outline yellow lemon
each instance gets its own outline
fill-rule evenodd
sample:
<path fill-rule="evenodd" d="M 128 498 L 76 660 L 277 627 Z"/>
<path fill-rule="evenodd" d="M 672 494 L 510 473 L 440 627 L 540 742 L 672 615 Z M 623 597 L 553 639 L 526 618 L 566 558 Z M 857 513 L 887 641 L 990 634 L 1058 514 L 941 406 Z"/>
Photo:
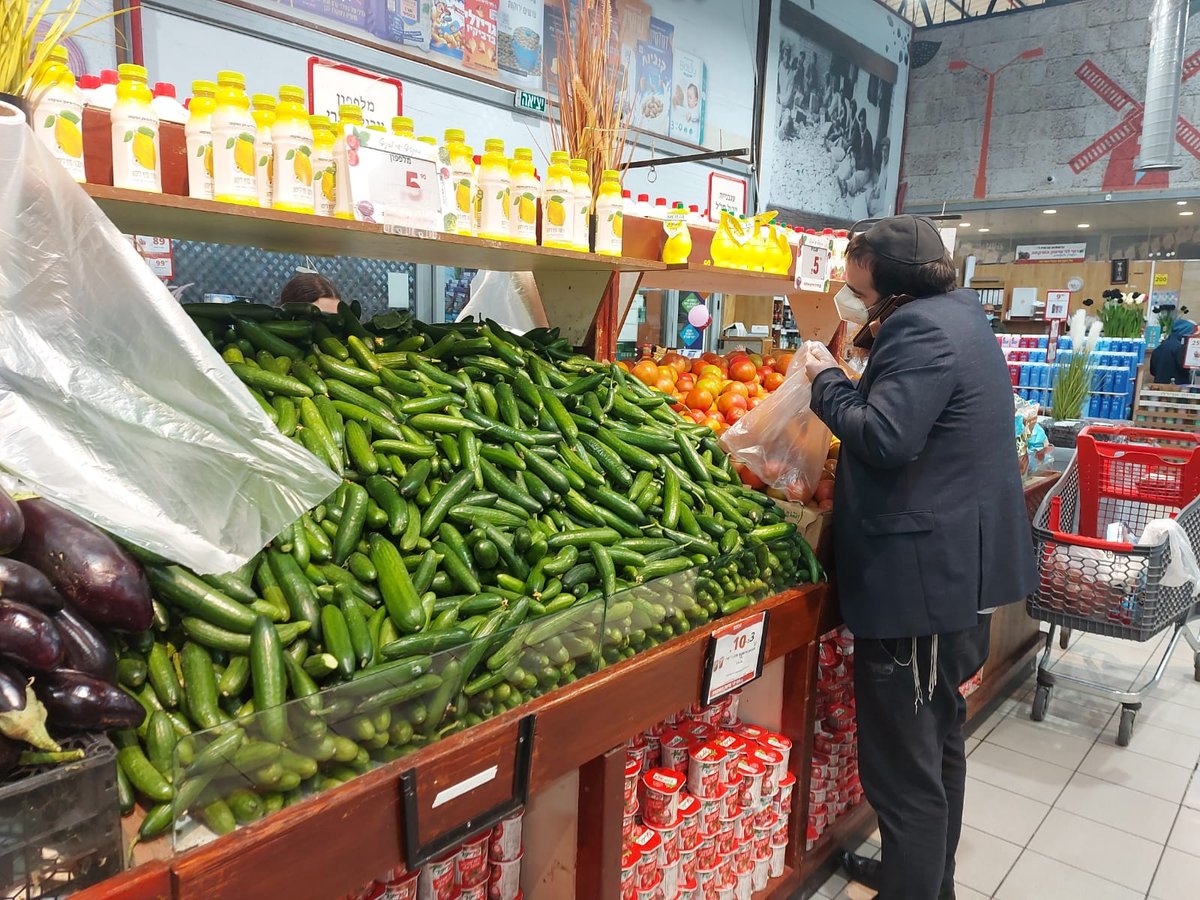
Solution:
<path fill-rule="evenodd" d="M 313 180 L 313 176 L 311 160 L 306 154 L 300 153 L 296 153 L 293 159 L 293 167 L 295 178 L 302 184 L 306 186 L 310 186 Z"/>
<path fill-rule="evenodd" d="M 466 180 L 462 180 L 456 186 L 455 192 L 456 204 L 458 210 L 465 213 L 470 213 L 472 210 L 472 199 L 469 182 Z"/>
<path fill-rule="evenodd" d="M 135 160 L 142 168 L 153 171 L 157 168 L 157 158 L 153 138 L 138 130 L 132 138 L 132 153 Z"/>
<path fill-rule="evenodd" d="M 240 138 L 235 142 L 234 151 L 234 162 L 237 169 L 245 175 L 253 175 L 255 168 L 255 153 L 253 140 L 248 140 Z"/>
<path fill-rule="evenodd" d="M 78 159 L 82 157 L 82 135 L 79 126 L 60 115 L 55 120 L 55 138 L 58 145 L 67 156 Z"/>
<path fill-rule="evenodd" d="M 619 211 L 614 213 L 612 219 L 612 230 L 615 237 L 620 238 L 622 237 L 623 227 L 623 213 Z"/>
<path fill-rule="evenodd" d="M 535 199 L 529 194 L 524 194 L 518 198 L 518 213 L 520 221 L 526 224 L 534 224 L 536 221 L 536 212 L 537 208 Z"/>
<path fill-rule="evenodd" d="M 335 202 L 335 174 L 333 168 L 328 168 L 323 173 L 321 179 L 321 190 L 324 197 L 327 201 L 331 203 Z"/>
<path fill-rule="evenodd" d="M 213 174 L 213 150 L 212 143 L 205 144 L 203 162 L 204 160 L 204 166 L 207 177 L 212 178 Z"/>
<path fill-rule="evenodd" d="M 546 214 L 550 224 L 556 227 L 560 227 L 564 225 L 566 218 L 566 213 L 563 200 L 559 197 L 552 197 L 546 205 Z"/>

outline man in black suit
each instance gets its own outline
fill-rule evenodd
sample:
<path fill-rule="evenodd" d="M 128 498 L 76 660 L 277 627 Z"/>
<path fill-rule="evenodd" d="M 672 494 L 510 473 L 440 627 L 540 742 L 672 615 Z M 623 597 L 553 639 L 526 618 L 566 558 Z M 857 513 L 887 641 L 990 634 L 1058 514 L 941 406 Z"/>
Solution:
<path fill-rule="evenodd" d="M 955 272 L 934 222 L 924 218 L 901 216 L 882 220 L 849 243 L 846 286 L 835 299 L 842 319 L 862 326 L 854 342 L 871 353 L 857 387 L 823 348 L 806 366 L 813 383 L 812 408 L 842 442 L 836 480 L 834 530 L 837 592 L 844 620 L 855 636 L 855 682 L 862 784 L 879 820 L 883 852 L 879 864 L 847 853 L 842 861 L 855 879 L 879 889 L 880 900 L 945 900 L 954 896 L 954 859 L 961 828 L 966 770 L 963 729 L 967 707 L 957 688 L 981 667 L 988 654 L 990 611 L 1026 597 L 1035 587 L 1036 573 L 1031 535 L 1012 436 L 1014 409 L 1009 371 L 975 292 L 956 289 Z"/>

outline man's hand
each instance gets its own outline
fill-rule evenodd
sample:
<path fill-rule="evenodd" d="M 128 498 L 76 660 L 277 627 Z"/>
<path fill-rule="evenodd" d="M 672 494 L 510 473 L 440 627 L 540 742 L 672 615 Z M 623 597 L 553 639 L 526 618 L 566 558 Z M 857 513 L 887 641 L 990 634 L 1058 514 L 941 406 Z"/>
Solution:
<path fill-rule="evenodd" d="M 808 358 L 805 366 L 805 370 L 810 382 L 814 381 L 819 374 L 829 369 L 841 369 L 840 365 L 825 345 L 810 341 L 808 348 Z"/>

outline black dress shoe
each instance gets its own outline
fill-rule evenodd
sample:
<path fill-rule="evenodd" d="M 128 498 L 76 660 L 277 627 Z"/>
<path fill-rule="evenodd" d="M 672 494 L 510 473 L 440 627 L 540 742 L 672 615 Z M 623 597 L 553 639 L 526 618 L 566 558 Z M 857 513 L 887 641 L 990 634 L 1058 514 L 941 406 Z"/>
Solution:
<path fill-rule="evenodd" d="M 868 858 L 849 851 L 842 851 L 839 860 L 842 868 L 849 879 L 873 890 L 878 890 L 880 882 L 880 864 L 878 860 Z"/>

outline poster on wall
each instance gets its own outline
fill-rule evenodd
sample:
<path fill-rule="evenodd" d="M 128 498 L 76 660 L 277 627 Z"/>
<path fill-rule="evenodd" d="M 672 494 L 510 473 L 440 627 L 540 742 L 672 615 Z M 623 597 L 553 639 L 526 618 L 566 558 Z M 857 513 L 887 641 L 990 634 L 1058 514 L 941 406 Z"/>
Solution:
<path fill-rule="evenodd" d="M 466 0 L 465 13 L 466 36 L 463 50 L 465 67 L 494 77 L 498 71 L 497 58 L 497 22 L 498 0 Z"/>
<path fill-rule="evenodd" d="M 762 136 L 763 192 L 768 207 L 850 221 L 892 214 L 895 207 L 908 68 L 911 25 L 873 0 L 844 0 L 815 7 L 790 0 L 775 0 L 768 52 L 768 72 L 776 73 L 768 87 Z"/>
<path fill-rule="evenodd" d="M 702 144 L 703 140 L 706 96 L 706 69 L 704 61 L 694 53 L 675 50 L 669 132 L 672 138 L 694 144 Z"/>
<path fill-rule="evenodd" d="M 631 125 L 650 132 L 665 135 L 669 133 L 671 91 L 673 75 L 673 44 L 674 26 L 651 16 L 648 39 L 637 44 L 635 79 L 633 85 L 634 107 Z"/>

